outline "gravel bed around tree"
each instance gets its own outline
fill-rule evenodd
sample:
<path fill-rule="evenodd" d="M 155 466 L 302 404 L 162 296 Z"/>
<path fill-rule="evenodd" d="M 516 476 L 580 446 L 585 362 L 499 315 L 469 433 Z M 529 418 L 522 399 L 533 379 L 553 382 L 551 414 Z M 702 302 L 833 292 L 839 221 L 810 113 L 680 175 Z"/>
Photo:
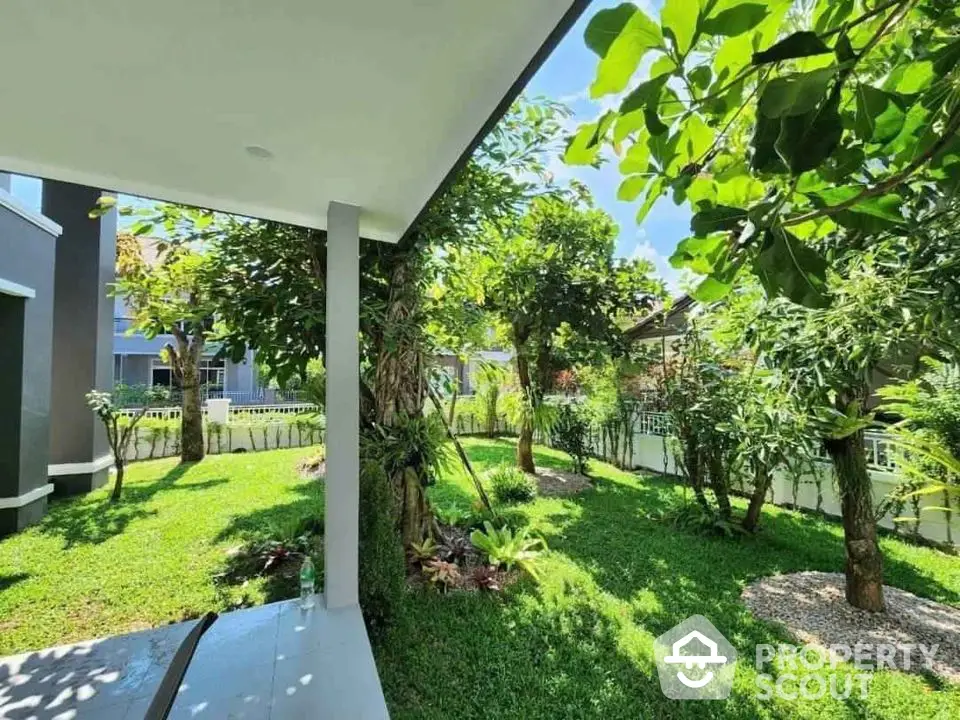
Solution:
<path fill-rule="evenodd" d="M 874 613 L 854 608 L 846 602 L 844 594 L 845 578 L 840 573 L 802 572 L 759 579 L 746 587 L 741 598 L 755 616 L 782 624 L 800 642 L 819 646 L 869 644 L 938 646 L 932 668 L 934 673 L 952 682 L 960 682 L 960 609 L 925 599 L 896 588 L 884 586 L 886 613 Z M 910 672 L 925 672 L 918 652 L 914 651 Z M 898 669 L 908 670 L 899 664 Z"/>

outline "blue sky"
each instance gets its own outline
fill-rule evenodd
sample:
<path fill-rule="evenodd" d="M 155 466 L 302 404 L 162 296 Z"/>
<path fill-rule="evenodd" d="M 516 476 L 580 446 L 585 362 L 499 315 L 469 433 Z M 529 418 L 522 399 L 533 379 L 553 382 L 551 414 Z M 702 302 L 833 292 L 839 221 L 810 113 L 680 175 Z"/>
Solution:
<path fill-rule="evenodd" d="M 615 194 L 622 178 L 614 162 L 608 162 L 599 169 L 566 166 L 557 158 L 551 162 L 550 169 L 558 179 L 577 178 L 590 188 L 598 205 L 614 217 L 619 227 L 617 254 L 623 257 L 643 257 L 653 262 L 659 275 L 665 279 L 673 290 L 677 290 L 678 274 L 667 262 L 677 242 L 688 235 L 690 213 L 685 207 L 676 207 L 668 196 L 660 199 L 641 226 L 634 221 L 639 202 L 629 203 L 618 201 Z M 598 59 L 584 44 L 583 33 L 588 21 L 598 10 L 619 4 L 619 0 L 595 0 L 528 85 L 527 94 L 532 96 L 541 95 L 566 103 L 574 113 L 570 123 L 571 130 L 581 123 L 593 120 L 607 108 L 599 101 L 591 101 L 586 90 L 593 79 Z M 40 208 L 40 183 L 35 179 L 14 177 L 11 190 L 33 207 Z M 639 0 L 638 4 L 654 16 L 658 15 L 661 0 Z M 615 99 L 603 98 L 609 104 Z"/>
<path fill-rule="evenodd" d="M 620 230 L 617 248 L 618 255 L 625 257 L 643 257 L 653 262 L 659 274 L 666 280 L 673 290 L 677 289 L 678 273 L 666 263 L 678 241 L 689 235 L 690 210 L 675 205 L 669 197 L 661 198 L 641 225 L 636 224 L 635 216 L 641 200 L 630 203 L 619 201 L 615 195 L 622 179 L 615 162 L 607 162 L 599 169 L 566 166 L 558 160 L 551 164 L 551 169 L 559 179 L 576 177 L 590 188 L 598 205 L 615 218 Z M 584 29 L 592 16 L 601 9 L 618 5 L 621 0 L 595 0 L 531 81 L 526 89 L 529 96 L 543 95 L 566 103 L 574 112 L 572 127 L 593 120 L 611 105 L 611 98 L 603 98 L 608 104 L 590 100 L 587 89 L 594 77 L 598 59 L 586 46 L 583 40 Z M 640 0 L 636 3 L 656 18 L 662 0 Z"/>

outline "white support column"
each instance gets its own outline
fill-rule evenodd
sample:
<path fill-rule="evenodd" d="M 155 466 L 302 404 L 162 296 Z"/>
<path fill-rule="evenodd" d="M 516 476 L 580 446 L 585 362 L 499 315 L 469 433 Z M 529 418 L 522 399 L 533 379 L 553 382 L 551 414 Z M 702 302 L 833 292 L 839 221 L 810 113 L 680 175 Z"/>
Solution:
<path fill-rule="evenodd" d="M 327 219 L 326 374 L 326 442 L 325 553 L 325 601 L 328 609 L 351 606 L 358 604 L 359 439 L 359 208 L 335 202 L 329 205 Z"/>

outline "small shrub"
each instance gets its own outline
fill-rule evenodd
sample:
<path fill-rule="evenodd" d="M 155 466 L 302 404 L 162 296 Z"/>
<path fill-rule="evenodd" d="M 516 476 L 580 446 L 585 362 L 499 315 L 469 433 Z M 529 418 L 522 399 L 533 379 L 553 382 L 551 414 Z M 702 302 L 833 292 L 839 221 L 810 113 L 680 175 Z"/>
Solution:
<path fill-rule="evenodd" d="M 456 506 L 439 506 L 433 508 L 434 515 L 440 524 L 451 526 L 457 526 L 463 523 L 469 518 L 469 514 Z"/>
<path fill-rule="evenodd" d="M 471 543 L 464 537 L 459 535 L 455 535 L 447 539 L 439 546 L 438 554 L 441 559 L 450 562 L 462 562 L 471 550 Z"/>
<path fill-rule="evenodd" d="M 532 501 L 536 495 L 536 484 L 534 479 L 516 467 L 500 466 L 489 472 L 488 480 L 492 488 L 493 494 L 497 501 L 502 504 L 519 503 Z"/>
<path fill-rule="evenodd" d="M 444 592 L 451 588 L 456 586 L 460 579 L 460 574 L 458 566 L 451 562 L 435 559 L 427 562 L 423 567 L 423 572 L 433 586 Z"/>
<path fill-rule="evenodd" d="M 529 528 L 524 528 L 515 532 L 506 526 L 498 530 L 488 521 L 484 526 L 484 530 L 475 530 L 471 535 L 471 540 L 475 547 L 486 555 L 491 565 L 509 570 L 518 566 L 536 579 L 537 575 L 535 567 L 542 550 L 547 546 L 542 538 L 530 537 Z"/>
<path fill-rule="evenodd" d="M 473 571 L 472 576 L 473 581 L 480 590 L 492 592 L 497 592 L 501 589 L 500 578 L 496 568 L 488 565 L 477 566 Z"/>
<path fill-rule="evenodd" d="M 418 563 L 423 564 L 430 560 L 434 559 L 437 555 L 439 551 L 439 547 L 433 538 L 428 537 L 423 542 L 419 543 L 413 542 L 410 546 L 410 556 L 412 561 Z"/>
<path fill-rule="evenodd" d="M 404 600 L 406 569 L 402 544 L 394 522 L 396 501 L 390 481 L 379 462 L 368 460 L 361 464 L 360 479 L 359 558 L 359 576 L 360 604 L 369 630 L 373 633 L 382 633 L 399 610 Z"/>
<path fill-rule="evenodd" d="M 574 472 L 587 475 L 587 464 L 590 453 L 589 443 L 590 431 L 590 425 L 581 406 L 568 404 L 560 407 L 557 419 L 552 428 L 551 433 L 552 444 L 556 448 L 568 454 L 571 458 Z"/>

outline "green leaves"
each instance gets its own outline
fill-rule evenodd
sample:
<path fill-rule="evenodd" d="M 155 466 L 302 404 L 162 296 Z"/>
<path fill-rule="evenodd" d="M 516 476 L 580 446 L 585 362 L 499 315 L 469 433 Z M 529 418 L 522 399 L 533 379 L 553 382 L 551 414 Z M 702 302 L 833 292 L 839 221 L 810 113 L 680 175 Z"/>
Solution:
<path fill-rule="evenodd" d="M 619 168 L 621 173 L 626 174 L 642 173 L 648 171 L 650 153 L 649 146 L 644 142 L 636 142 L 630 148 L 621 162 Z"/>
<path fill-rule="evenodd" d="M 617 112 L 609 111 L 598 120 L 592 123 L 588 123 L 580 127 L 577 133 L 569 142 L 564 153 L 563 159 L 566 164 L 575 165 L 592 165 L 596 163 L 600 147 L 617 117 Z"/>
<path fill-rule="evenodd" d="M 856 101 L 857 105 L 855 131 L 864 142 L 885 143 L 895 138 L 903 129 L 906 118 L 906 103 L 899 95 L 881 90 L 861 83 L 856 88 Z"/>
<path fill-rule="evenodd" d="M 715 207 L 703 210 L 695 214 L 691 220 L 691 230 L 698 238 L 720 231 L 728 231 L 737 229 L 747 220 L 747 211 L 741 208 L 722 206 Z"/>
<path fill-rule="evenodd" d="M 839 224 L 851 229 L 874 233 L 900 230 L 906 223 L 900 209 L 903 203 L 902 197 L 892 192 L 879 196 L 867 197 L 848 208 L 831 216 Z M 809 194 L 816 208 L 826 208 L 848 202 L 863 193 L 866 187 L 859 185 L 848 185 L 823 190 Z"/>
<path fill-rule="evenodd" d="M 754 264 L 755 272 L 769 295 L 783 295 L 796 303 L 813 308 L 820 308 L 829 305 L 829 299 L 826 292 L 826 260 L 816 251 L 782 228 L 765 231 L 763 244 Z"/>
<path fill-rule="evenodd" d="M 670 33 L 673 38 L 677 54 L 681 57 L 685 56 L 694 43 L 699 15 L 699 3 L 688 0 L 665 0 L 661 14 L 661 20 L 664 30 Z"/>
<path fill-rule="evenodd" d="M 830 156 L 839 144 L 843 131 L 842 122 L 839 112 L 841 94 L 838 86 L 819 107 L 801 115 L 789 115 L 782 118 L 780 133 L 775 144 L 777 153 L 795 176 L 818 167 Z"/>
<path fill-rule="evenodd" d="M 758 65 L 833 52 L 814 31 L 801 31 L 793 34 L 776 43 L 766 50 L 754 53 L 752 57 L 752 64 Z"/>
<path fill-rule="evenodd" d="M 644 189 L 651 179 L 651 175 L 633 175 L 626 178 L 621 184 L 618 190 L 617 199 L 624 201 L 632 201 L 636 199 Z"/>
<path fill-rule="evenodd" d="M 601 10 L 590 20 L 584 34 L 585 42 L 588 48 L 598 55 L 601 59 L 605 57 L 610 46 L 622 31 L 624 27 L 636 11 L 636 7 L 633 3 L 627 2 L 620 5 L 615 8 Z"/>
<path fill-rule="evenodd" d="M 758 104 L 759 113 L 771 118 L 777 118 L 787 115 L 801 115 L 814 109 L 824 98 L 828 85 L 837 72 L 835 66 L 824 69 L 778 77 L 768 82 L 764 88 Z"/>
<path fill-rule="evenodd" d="M 715 13 L 711 13 L 701 24 L 701 29 L 705 34 L 716 36 L 734 37 L 753 29 L 765 19 L 769 11 L 764 3 L 742 3 Z"/>
<path fill-rule="evenodd" d="M 591 97 L 598 98 L 608 94 L 623 92 L 647 50 L 663 46 L 663 39 L 659 25 L 634 6 L 630 5 L 633 10 L 632 15 L 623 25 L 616 37 L 609 45 L 599 64 L 596 78 L 590 89 Z M 613 28 L 620 18 L 612 18 L 608 16 L 606 23 Z M 592 36 L 597 39 L 599 32 L 595 26 Z M 602 48 L 602 43 L 595 39 L 595 45 Z"/>
<path fill-rule="evenodd" d="M 620 106 L 619 111 L 622 115 L 654 105 L 655 105 L 666 82 L 667 76 L 659 76 L 641 83 L 624 98 Z"/>

